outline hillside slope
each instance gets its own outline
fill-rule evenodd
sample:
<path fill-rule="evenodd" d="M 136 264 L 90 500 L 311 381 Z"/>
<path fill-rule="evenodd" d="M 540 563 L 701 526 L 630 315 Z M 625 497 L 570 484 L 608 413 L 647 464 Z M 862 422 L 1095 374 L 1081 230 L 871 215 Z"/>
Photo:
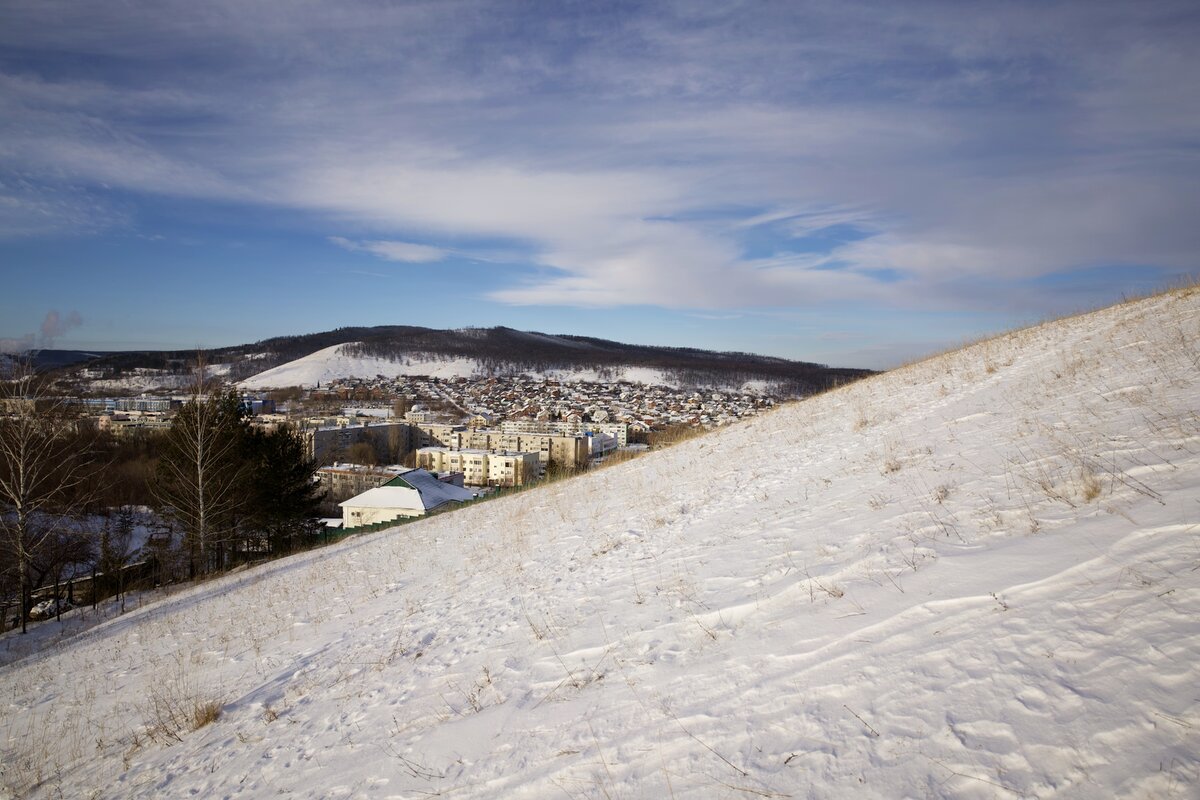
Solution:
<path fill-rule="evenodd" d="M 251 390 L 309 386 L 339 378 L 365 378 L 419 375 L 442 377 L 484 377 L 528 374 L 570 380 L 653 382 L 680 388 L 758 386 L 767 385 L 788 396 L 807 395 L 872 374 L 870 370 L 844 368 L 738 352 L 716 352 L 690 348 L 631 344 L 589 337 L 524 332 L 504 327 L 443 330 L 395 325 L 344 328 L 313 334 L 277 337 L 250 344 L 206 351 L 207 367 Z M 173 389 L 190 382 L 197 354 L 193 351 L 105 353 L 84 365 L 88 373 L 100 373 L 104 378 L 85 377 L 82 369 L 69 370 L 77 380 L 97 391 Z"/>
<path fill-rule="evenodd" d="M 247 377 L 238 385 L 253 390 L 301 385 L 308 387 L 340 378 L 366 378 L 422 375 L 442 378 L 523 375 L 566 381 L 622 381 L 673 386 L 677 388 L 763 386 L 793 396 L 806 395 L 871 374 L 868 370 L 847 369 L 752 354 L 630 344 L 579 336 L 555 336 L 500 327 L 481 329 L 440 330 L 383 328 L 346 329 L 365 333 L 361 340 L 342 341 Z"/>
<path fill-rule="evenodd" d="M 238 383 L 240 389 L 255 390 L 295 386 L 310 388 L 339 379 L 408 376 L 425 376 L 445 379 L 458 377 L 471 378 L 492 374 L 499 365 L 499 374 L 524 374 L 566 382 L 583 381 L 595 382 L 624 381 L 649 385 L 675 385 L 682 388 L 673 371 L 628 365 L 599 368 L 582 366 L 566 368 L 521 369 L 519 364 L 488 364 L 466 356 L 409 355 L 395 359 L 358 353 L 355 344 L 333 346 L 262 372 Z M 708 384 L 725 385 L 726 376 L 708 376 Z M 751 386 L 763 383 L 762 379 L 753 379 Z M 741 386 L 736 378 L 728 378 Z"/>
<path fill-rule="evenodd" d="M 0 669 L 4 778 L 15 796 L 54 797 L 609 797 L 1195 797 L 1200 786 L 1200 294 L 1193 288 L 1022 331 L 866 380 L 630 463 L 213 581 L 95 628 L 42 656 Z M 221 719 L 197 730 L 164 735 L 164 707 L 218 700 Z"/>

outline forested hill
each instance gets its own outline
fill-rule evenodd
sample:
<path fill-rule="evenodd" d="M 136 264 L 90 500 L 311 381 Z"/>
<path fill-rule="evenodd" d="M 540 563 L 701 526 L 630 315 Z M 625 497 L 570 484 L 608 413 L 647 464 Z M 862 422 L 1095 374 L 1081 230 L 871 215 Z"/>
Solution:
<path fill-rule="evenodd" d="M 398 326 L 345 327 L 319 333 L 277 337 L 250 344 L 213 350 L 205 354 L 210 364 L 229 365 L 221 371 L 232 379 L 242 379 L 338 345 L 341 355 L 388 362 L 427 362 L 456 359 L 476 362 L 478 374 L 546 373 L 556 371 L 591 370 L 601 375 L 624 368 L 646 368 L 668 375 L 678 383 L 740 383 L 760 381 L 786 387 L 798 393 L 808 393 L 851 381 L 871 373 L 867 370 L 836 368 L 825 365 L 742 353 L 628 344 L 597 338 L 524 332 L 505 327 L 444 330 Z M 115 378 L 138 369 L 185 370 L 196 360 L 196 351 L 144 351 L 106 354 L 86 364 Z"/>

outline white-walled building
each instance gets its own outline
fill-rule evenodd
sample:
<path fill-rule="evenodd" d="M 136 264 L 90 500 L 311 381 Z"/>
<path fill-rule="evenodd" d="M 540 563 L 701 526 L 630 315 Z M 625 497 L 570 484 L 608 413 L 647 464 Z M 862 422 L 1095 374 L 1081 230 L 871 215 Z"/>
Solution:
<path fill-rule="evenodd" d="M 617 449 L 618 447 L 618 440 L 615 435 L 602 433 L 589 433 L 587 436 L 590 456 L 596 457 Z"/>
<path fill-rule="evenodd" d="M 450 483 L 443 482 L 424 469 L 412 469 L 398 476 L 382 486 L 367 491 L 339 504 L 343 513 L 343 524 L 346 529 L 426 515 L 456 503 L 467 502 L 475 498 L 474 492 Z"/>
<path fill-rule="evenodd" d="M 588 432 L 602 433 L 616 437 L 619 447 L 627 446 L 629 425 L 621 422 L 595 421 L 589 423 L 581 419 L 573 422 L 561 421 L 556 422 L 533 420 L 506 420 L 500 423 L 500 430 L 505 433 L 534 434 L 575 435 Z"/>

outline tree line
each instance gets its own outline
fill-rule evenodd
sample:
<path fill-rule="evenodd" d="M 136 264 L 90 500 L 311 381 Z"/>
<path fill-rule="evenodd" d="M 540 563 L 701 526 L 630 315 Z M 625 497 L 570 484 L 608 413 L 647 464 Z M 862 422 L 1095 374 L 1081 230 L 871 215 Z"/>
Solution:
<path fill-rule="evenodd" d="M 136 558 L 153 560 L 155 581 L 208 576 L 245 562 L 280 556 L 316 544 L 321 530 L 316 518 L 321 496 L 314 478 L 316 465 L 307 459 L 300 435 L 285 425 L 268 431 L 253 427 L 234 392 L 194 393 L 163 433 L 118 438 L 84 423 L 76 408 L 54 397 L 44 379 L 28 371 L 0 385 L 0 611 L 4 611 L 3 629 L 10 624 L 10 609 L 16 608 L 24 631 L 38 591 L 61 582 L 74 575 L 102 573 L 110 577 L 109 590 L 120 594 L 128 566 Z M 154 529 L 144 548 L 136 541 L 137 507 L 151 508 Z"/>

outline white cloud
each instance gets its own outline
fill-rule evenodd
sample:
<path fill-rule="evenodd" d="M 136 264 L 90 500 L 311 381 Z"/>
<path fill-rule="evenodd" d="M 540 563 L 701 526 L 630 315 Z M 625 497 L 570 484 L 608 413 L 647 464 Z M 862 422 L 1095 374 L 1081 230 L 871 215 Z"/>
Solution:
<path fill-rule="evenodd" d="M 155 80 L 102 70 L 72 78 L 39 76 L 36 60 L 21 74 L 0 75 L 0 169 L 22 169 L 41 183 L 20 196 L 17 229 L 54 230 L 37 215 L 123 220 L 117 199 L 106 208 L 48 202 L 80 184 L 96 199 L 110 190 L 226 201 L 300 212 L 327 230 L 359 230 L 356 239 L 331 238 L 338 246 L 405 263 L 435 263 L 471 240 L 525 259 L 528 269 L 490 297 L 504 303 L 588 305 L 648 304 L 711 309 L 859 301 L 902 307 L 948 307 L 973 301 L 961 282 L 976 281 L 975 303 L 994 300 L 997 279 L 1020 281 L 1103 263 L 1193 269 L 1200 242 L 1191 209 L 1200 206 L 1194 143 L 1200 135 L 1195 27 L 1168 4 L 1025 4 L 938 8 L 872 3 L 718 7 L 658 4 L 620 14 L 594 10 L 576 25 L 527 25 L 520 7 L 482 15 L 472 2 L 381 8 L 373 3 L 276 7 L 185 3 L 135 19 L 101 6 L 78 9 L 46 0 L 11 15 L 0 41 L 50 53 L 81 53 L 127 60 Z M 874 235 L 824 253 L 792 253 L 784 240 L 766 257 L 744 242 L 769 230 L 803 237 L 834 225 L 852 225 Z M 70 27 L 54 23 L 65 7 L 80 15 Z M 902 279 L 882 284 L 873 270 L 893 270 Z"/>
<path fill-rule="evenodd" d="M 447 251 L 431 246 L 405 242 L 380 240 L 374 241 L 353 241 L 340 237 L 328 237 L 331 242 L 347 250 L 370 253 L 385 260 L 412 263 L 427 263 L 443 260 L 447 255 Z"/>

